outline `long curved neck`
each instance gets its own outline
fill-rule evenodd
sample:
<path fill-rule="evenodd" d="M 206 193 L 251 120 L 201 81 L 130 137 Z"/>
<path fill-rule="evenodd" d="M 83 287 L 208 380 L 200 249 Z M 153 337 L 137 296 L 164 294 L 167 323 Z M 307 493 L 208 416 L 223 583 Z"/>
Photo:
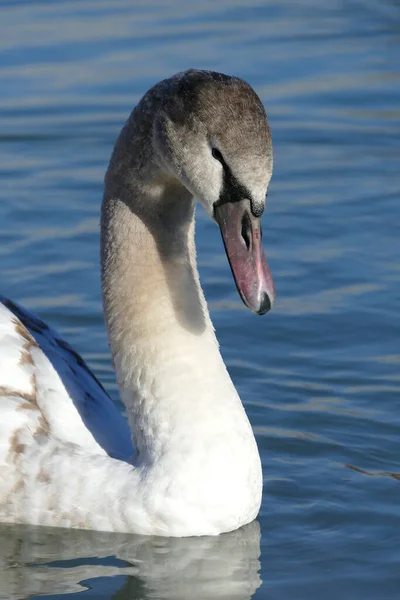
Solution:
<path fill-rule="evenodd" d="M 194 238 L 194 200 L 180 183 L 166 179 L 153 165 L 152 180 L 145 182 L 140 169 L 136 170 L 134 182 L 114 190 L 112 168 L 106 178 L 106 187 L 102 210 L 101 260 L 103 297 L 107 329 L 120 392 L 126 407 L 135 442 L 141 454 L 157 455 L 171 445 L 177 431 L 188 431 L 188 435 L 195 436 L 196 431 L 215 408 L 215 401 L 235 403 L 240 402 L 222 360 L 199 280 L 196 262 Z"/>

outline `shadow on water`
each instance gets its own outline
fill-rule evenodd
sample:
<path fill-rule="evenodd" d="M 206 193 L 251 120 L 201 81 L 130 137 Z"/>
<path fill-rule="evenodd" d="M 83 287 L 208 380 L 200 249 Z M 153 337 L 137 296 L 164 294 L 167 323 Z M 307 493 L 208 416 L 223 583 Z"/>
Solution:
<path fill-rule="evenodd" d="M 262 583 L 258 573 L 260 566 L 260 529 L 257 521 L 239 530 L 216 537 L 190 538 L 163 538 L 99 532 L 7 525 L 0 525 L 0 598 L 15 600 L 50 594 L 76 594 L 95 586 L 106 598 L 143 600 L 148 598 L 171 599 L 226 599 L 249 600 Z"/>

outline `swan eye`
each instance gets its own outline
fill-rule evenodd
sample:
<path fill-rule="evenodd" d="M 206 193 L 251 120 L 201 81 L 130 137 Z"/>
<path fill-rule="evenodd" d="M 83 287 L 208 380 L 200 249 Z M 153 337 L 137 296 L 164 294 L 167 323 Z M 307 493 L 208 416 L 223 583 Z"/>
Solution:
<path fill-rule="evenodd" d="M 223 158 L 221 153 L 217 148 L 213 147 L 212 150 L 212 154 L 213 158 L 217 160 L 222 164 L 223 164 Z"/>

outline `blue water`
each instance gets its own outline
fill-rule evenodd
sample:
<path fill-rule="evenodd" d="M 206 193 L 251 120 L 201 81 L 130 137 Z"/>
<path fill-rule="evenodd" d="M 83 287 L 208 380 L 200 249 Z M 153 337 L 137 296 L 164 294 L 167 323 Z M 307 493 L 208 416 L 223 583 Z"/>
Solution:
<path fill-rule="evenodd" d="M 272 129 L 276 164 L 264 220 L 264 242 L 279 296 L 274 311 L 261 319 L 247 312 L 237 296 L 217 228 L 199 211 L 197 237 L 201 276 L 226 363 L 239 390 L 256 433 L 263 461 L 265 488 L 259 521 L 247 529 L 214 539 L 162 540 L 105 534 L 4 526 L 0 527 L 0 598 L 52 597 L 169 599 L 206 598 L 297 600 L 397 599 L 400 594 L 400 318 L 400 203 L 400 95 L 399 44 L 400 4 L 398 0 L 290 0 L 146 1 L 112 0 L 11 1 L 0 4 L 0 191 L 0 291 L 30 308 L 58 329 L 79 350 L 115 399 L 117 394 L 101 312 L 98 260 L 99 207 L 103 175 L 116 135 L 129 112 L 146 89 L 160 79 L 191 66 L 217 70 L 244 77 L 255 87 L 266 107 Z"/>

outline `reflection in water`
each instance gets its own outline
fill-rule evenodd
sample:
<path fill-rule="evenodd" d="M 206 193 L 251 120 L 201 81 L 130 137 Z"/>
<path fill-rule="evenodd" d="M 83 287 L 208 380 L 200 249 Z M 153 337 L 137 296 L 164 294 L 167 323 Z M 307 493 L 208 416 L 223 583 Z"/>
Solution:
<path fill-rule="evenodd" d="M 249 600 L 261 583 L 259 575 L 260 531 L 258 521 L 239 530 L 216 537 L 190 538 L 165 538 L 27 526 L 0 525 L 0 597 L 15 600 L 42 594 L 64 594 L 82 591 L 91 585 L 90 580 L 108 577 L 102 583 L 102 589 L 107 588 L 107 596 L 121 600 L 153 598 L 162 599 L 222 599 Z"/>

